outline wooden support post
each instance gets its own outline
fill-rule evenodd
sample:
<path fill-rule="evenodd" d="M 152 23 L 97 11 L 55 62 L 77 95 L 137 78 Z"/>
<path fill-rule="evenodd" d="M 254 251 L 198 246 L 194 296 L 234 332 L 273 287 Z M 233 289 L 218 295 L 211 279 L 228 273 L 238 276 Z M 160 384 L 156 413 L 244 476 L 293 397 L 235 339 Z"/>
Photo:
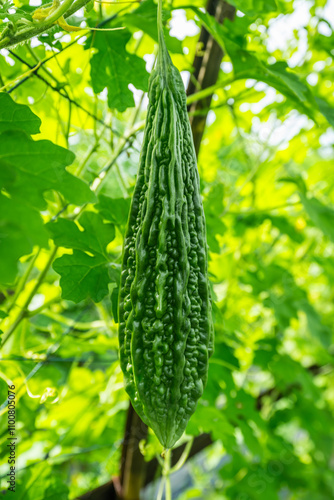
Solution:
<path fill-rule="evenodd" d="M 207 31 L 203 26 L 199 38 L 198 46 L 199 50 L 195 57 L 193 65 L 194 69 L 187 90 L 188 95 L 196 94 L 196 90 L 203 90 L 211 86 L 216 84 L 218 77 L 222 58 L 224 54 L 221 47 Z M 204 133 L 206 122 L 212 99 L 212 95 L 204 99 L 195 102 L 189 107 L 190 117 L 190 121 L 192 129 L 196 154 L 198 156 L 202 139 Z M 208 13 L 215 17 L 218 22 L 223 23 L 224 19 L 228 19 L 233 20 L 235 16 L 235 8 L 226 2 L 221 0 L 208 0 L 206 9 Z"/>

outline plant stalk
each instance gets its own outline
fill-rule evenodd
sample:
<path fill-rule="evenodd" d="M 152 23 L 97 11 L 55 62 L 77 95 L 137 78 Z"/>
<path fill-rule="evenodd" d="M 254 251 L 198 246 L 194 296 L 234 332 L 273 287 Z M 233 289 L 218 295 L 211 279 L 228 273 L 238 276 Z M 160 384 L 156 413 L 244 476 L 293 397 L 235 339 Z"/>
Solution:
<path fill-rule="evenodd" d="M 19 313 L 4 335 L 2 343 L 2 348 L 15 330 L 21 322 L 28 314 L 28 307 L 33 298 L 37 292 L 45 277 L 55 257 L 59 247 L 55 246 L 51 253 L 47 262 L 44 268 L 41 272 L 37 280 L 35 285 L 23 305 Z"/>

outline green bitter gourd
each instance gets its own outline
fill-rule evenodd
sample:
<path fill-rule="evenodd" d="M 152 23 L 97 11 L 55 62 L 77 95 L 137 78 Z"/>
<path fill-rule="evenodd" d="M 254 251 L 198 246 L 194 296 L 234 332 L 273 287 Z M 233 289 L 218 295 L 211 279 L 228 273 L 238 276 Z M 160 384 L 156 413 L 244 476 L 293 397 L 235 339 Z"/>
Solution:
<path fill-rule="evenodd" d="M 213 330 L 211 314 L 211 301 L 207 270 L 207 251 L 205 218 L 200 194 L 199 179 L 191 129 L 187 113 L 185 89 L 180 74 L 171 61 L 160 28 L 158 60 L 149 82 L 149 103 L 139 170 L 131 207 L 124 244 L 119 303 L 119 323 L 120 360 L 125 380 L 125 387 L 135 409 L 143 421 L 151 427 L 164 447 L 170 449 L 181 436 L 203 392 L 207 377 L 208 361 L 213 349 Z"/>

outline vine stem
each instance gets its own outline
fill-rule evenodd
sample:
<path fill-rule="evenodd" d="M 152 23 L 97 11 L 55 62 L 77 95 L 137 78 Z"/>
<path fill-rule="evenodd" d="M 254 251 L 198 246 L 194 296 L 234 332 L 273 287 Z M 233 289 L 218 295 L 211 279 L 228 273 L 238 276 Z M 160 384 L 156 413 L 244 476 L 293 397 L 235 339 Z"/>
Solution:
<path fill-rule="evenodd" d="M 96 136 L 94 144 L 90 147 L 83 161 L 75 173 L 75 174 L 79 178 L 82 173 L 87 163 L 91 157 L 97 150 L 101 139 L 104 133 L 107 126 L 105 123 L 100 134 Z"/>
<path fill-rule="evenodd" d="M 18 297 L 23 290 L 32 270 L 37 259 L 40 253 L 40 249 L 39 247 L 37 251 L 30 261 L 26 271 L 19 282 L 14 295 L 13 294 L 12 300 L 10 304 L 7 309 L 7 314 L 10 314 L 9 313 L 15 304 Z"/>
<path fill-rule="evenodd" d="M 190 452 L 194 441 L 194 437 L 192 437 L 188 442 L 186 445 L 184 450 L 179 460 L 176 464 L 175 466 L 170 469 L 170 473 L 173 473 L 181 469 L 185 463 L 188 458 Z"/>
<path fill-rule="evenodd" d="M 113 166 L 122 152 L 126 144 L 132 137 L 136 135 L 136 133 L 143 129 L 145 125 L 144 121 L 138 124 L 137 126 L 133 126 L 129 131 L 121 140 L 115 151 L 112 159 L 106 167 L 102 170 L 98 176 L 94 181 L 92 185 L 92 190 L 98 194 L 101 188 L 101 185 L 106 176 L 109 171 Z"/>
<path fill-rule="evenodd" d="M 164 471 L 165 481 L 165 500 L 172 500 L 172 494 L 170 477 L 171 467 L 171 449 L 167 449 L 165 453 Z"/>
<path fill-rule="evenodd" d="M 158 30 L 159 40 L 160 42 L 160 37 L 163 36 L 163 30 L 162 13 L 162 0 L 158 0 L 158 7 L 157 16 Z"/>
<path fill-rule="evenodd" d="M 55 246 L 51 253 L 47 262 L 45 266 L 41 272 L 34 286 L 23 305 L 19 313 L 13 322 L 4 334 L 4 337 L 2 343 L 2 348 L 4 345 L 10 337 L 17 327 L 26 316 L 28 312 L 28 307 L 33 298 L 37 292 L 45 277 L 55 257 L 59 247 Z"/>
<path fill-rule="evenodd" d="M 162 475 L 157 496 L 157 500 L 162 500 L 163 492 L 165 488 L 165 500 L 172 500 L 171 485 L 170 479 L 171 465 L 171 449 L 165 449 L 162 455 L 164 459 L 162 462 L 159 456 L 157 456 L 158 461 L 162 464 Z"/>
<path fill-rule="evenodd" d="M 157 65 L 161 74 L 165 78 L 167 78 L 167 71 L 168 65 L 170 61 L 170 56 L 166 47 L 163 28 L 163 15 L 162 0 L 158 0 L 157 20 L 158 36 L 158 42 L 159 46 L 158 48 Z"/>
<path fill-rule="evenodd" d="M 57 21 L 71 6 L 73 2 L 73 0 L 64 0 L 64 2 L 57 7 L 50 15 L 46 17 L 45 21 L 42 21 L 40 24 L 43 26 L 50 24 L 48 23 L 53 23 Z"/>
<path fill-rule="evenodd" d="M 11 37 L 7 36 L 0 41 L 0 49 L 9 47 L 25 41 L 38 35 L 46 31 L 54 26 L 54 22 L 58 19 L 64 14 L 65 19 L 86 5 L 91 0 L 77 0 L 73 2 L 73 0 L 65 0 L 46 20 L 35 24 L 19 32 L 15 35 Z"/>
<path fill-rule="evenodd" d="M 40 61 L 36 66 L 32 66 L 15 53 L 9 49 L 9 53 L 18 60 L 30 68 L 30 72 L 24 73 L 28 75 L 22 79 L 7 92 L 10 93 L 30 78 L 30 76 L 34 75 L 42 81 L 49 87 L 56 92 L 62 97 L 68 100 L 72 104 L 84 112 L 89 116 L 96 122 L 100 123 L 112 131 L 115 135 L 120 136 L 119 132 L 106 125 L 104 121 L 86 109 L 78 102 L 74 100 L 68 95 L 66 91 L 58 88 L 58 86 L 54 86 L 47 80 L 36 71 L 44 64 L 58 55 L 57 53 L 45 59 Z M 80 36 L 76 41 L 72 42 L 61 51 L 62 52 L 77 42 L 82 36 Z M 4 87 L 0 88 L 0 92 L 8 85 L 7 83 Z M 18 79 L 14 79 L 10 84 L 16 81 Z M 49 77 L 51 75 L 48 73 Z"/>
<path fill-rule="evenodd" d="M 157 499 L 155 500 L 162 500 L 162 497 L 165 485 L 165 477 L 162 477 L 160 483 L 158 493 L 157 495 Z"/>

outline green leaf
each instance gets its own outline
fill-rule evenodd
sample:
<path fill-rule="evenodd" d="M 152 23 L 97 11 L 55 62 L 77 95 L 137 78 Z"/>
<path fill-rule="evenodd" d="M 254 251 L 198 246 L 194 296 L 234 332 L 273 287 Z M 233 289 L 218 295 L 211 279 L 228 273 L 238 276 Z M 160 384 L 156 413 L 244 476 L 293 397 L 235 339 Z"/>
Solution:
<path fill-rule="evenodd" d="M 304 108 L 308 115 L 312 112 L 307 106 L 311 98 L 311 93 L 307 86 L 301 82 L 297 75 L 292 72 L 285 61 L 279 61 L 270 65 L 262 61 L 250 52 L 238 48 L 227 42 L 228 51 L 232 59 L 236 79 L 250 78 L 261 81 L 273 87 L 284 95 L 292 99 Z"/>
<path fill-rule="evenodd" d="M 8 93 L 0 93 L 0 132 L 7 130 L 22 130 L 32 135 L 40 132 L 41 120 L 32 112 L 28 106 L 15 103 Z"/>
<path fill-rule="evenodd" d="M 238 422 L 238 426 L 242 432 L 245 443 L 249 450 L 255 455 L 257 455 L 261 457 L 263 453 L 263 449 L 260 444 L 259 442 L 254 435 L 254 432 L 252 428 L 248 425 L 248 423 L 241 419 L 239 419 Z"/>
<path fill-rule="evenodd" d="M 273 12 L 277 11 L 277 6 L 275 0 L 230 0 L 229 3 L 235 7 L 249 16 L 257 16 L 261 13 L 266 13 Z"/>
<path fill-rule="evenodd" d="M 204 201 L 204 209 L 206 218 L 207 232 L 207 239 L 209 247 L 212 252 L 219 253 L 220 249 L 219 243 L 215 235 L 224 235 L 226 230 L 226 226 L 221 219 L 223 212 L 223 208 L 224 188 L 222 184 L 218 184 L 213 186 L 206 197 Z"/>
<path fill-rule="evenodd" d="M 255 462 L 252 466 L 250 471 L 243 469 L 246 474 L 238 481 L 232 481 L 230 485 L 226 487 L 226 498 L 239 500 L 280 500 L 277 492 L 279 489 L 279 479 L 273 474 L 268 474 L 267 468 Z M 272 468 L 276 471 L 276 469 Z"/>
<path fill-rule="evenodd" d="M 254 213 L 252 214 L 246 214 L 238 215 L 236 218 L 235 230 L 237 235 L 240 236 L 244 234 L 247 228 L 252 228 L 256 230 L 267 220 L 271 221 L 272 226 L 277 228 L 281 234 L 285 234 L 289 236 L 292 240 L 300 244 L 304 240 L 302 233 L 297 230 L 290 222 L 286 217 L 282 216 L 277 216 L 267 213 Z"/>
<path fill-rule="evenodd" d="M 62 289 L 62 296 L 67 299 L 79 302 L 90 296 L 95 302 L 101 301 L 108 293 L 108 284 L 111 280 L 108 271 L 108 259 L 107 246 L 115 237 L 115 228 L 113 224 L 105 223 L 100 215 L 94 212 L 84 212 L 80 217 L 78 221 L 83 230 L 73 221 L 65 219 L 59 219 L 55 222 L 48 223 L 46 227 L 50 234 L 56 245 L 74 250 L 73 255 L 66 255 L 56 260 L 53 266 L 54 270 L 61 275 L 60 285 Z M 83 252 L 89 252 L 90 256 Z"/>
<path fill-rule="evenodd" d="M 94 6 L 94 0 L 90 0 L 85 6 L 85 12 L 89 13 L 90 12 L 93 10 Z"/>
<path fill-rule="evenodd" d="M 108 87 L 108 104 L 111 109 L 116 109 L 123 113 L 127 108 L 135 106 L 133 94 L 128 87 L 131 83 L 138 89 L 146 91 L 148 87 L 148 75 L 146 68 L 145 61 L 137 56 L 128 52 L 125 47 L 131 37 L 131 33 L 127 29 L 113 32 L 100 32 L 94 33 L 94 37 L 87 40 L 86 47 L 90 47 L 93 39 L 93 47 L 98 51 L 91 57 L 91 72 L 92 86 L 95 93 L 99 93 Z"/>
<path fill-rule="evenodd" d="M 129 13 L 124 15 L 120 20 L 121 24 L 141 30 L 158 43 L 157 16 L 157 4 L 152 0 L 142 0 L 138 8 Z M 175 53 L 183 54 L 182 44 L 181 41 L 176 38 L 170 36 L 167 29 L 164 29 L 164 33 L 167 49 L 172 52 Z M 166 10 L 163 10 L 163 18 L 164 22 L 170 19 L 170 11 Z"/>
<path fill-rule="evenodd" d="M 96 208 L 105 220 L 107 220 L 119 226 L 123 226 L 127 223 L 131 200 L 130 198 L 111 198 L 104 195 L 99 195 L 99 203 L 95 205 Z"/>
<path fill-rule="evenodd" d="M 31 464 L 34 466 L 24 470 L 24 480 L 19 483 L 16 486 L 14 495 L 16 500 L 67 500 L 69 491 L 67 486 L 62 482 L 60 474 L 55 469 L 51 469 L 50 465 L 43 461 L 42 463 Z"/>
<path fill-rule="evenodd" d="M 45 191 L 53 189 L 61 193 L 67 201 L 79 205 L 96 200 L 95 196 L 86 183 L 67 172 L 65 167 L 72 163 L 74 159 L 73 153 L 46 140 L 34 141 L 22 131 L 7 131 L 0 134 L 0 179 L 1 187 L 6 189 L 10 194 L 12 198 L 21 199 L 27 204 L 41 210 L 46 209 L 46 202 L 44 198 Z"/>
<path fill-rule="evenodd" d="M 301 176 L 295 175 L 297 176 L 291 177 L 281 177 L 278 179 L 276 180 L 279 182 L 283 182 L 295 184 L 298 188 L 299 190 L 302 194 L 306 194 L 307 190 L 306 184 L 305 183 Z"/>
<path fill-rule="evenodd" d="M 334 242 L 334 211 L 331 207 L 327 206 L 320 202 L 317 198 L 313 197 L 309 197 L 307 193 L 307 188 L 304 180 L 299 176 L 294 177 L 280 178 L 279 181 L 284 182 L 288 182 L 296 184 L 298 188 L 301 201 L 308 215 L 314 224 L 327 236 Z"/>
<path fill-rule="evenodd" d="M 232 452 L 236 444 L 235 435 L 235 429 L 228 420 L 224 412 L 214 407 L 203 406 L 202 401 L 200 401 L 194 414 L 188 424 L 186 430 L 187 434 L 196 434 L 206 432 L 211 433 L 213 439 L 217 440 L 220 439 L 224 442 L 224 446 L 228 452 Z"/>
<path fill-rule="evenodd" d="M 315 225 L 317 227 L 327 236 L 334 242 L 334 210 L 330 207 L 323 204 L 317 199 L 313 197 L 309 198 L 300 192 L 301 200 L 303 204 L 308 215 Z"/>
<path fill-rule="evenodd" d="M 329 348 L 331 341 L 331 330 L 328 326 L 323 324 L 320 316 L 314 308 L 307 300 L 303 300 L 298 302 L 299 308 L 305 313 L 307 320 L 309 330 L 312 336 L 318 340 L 325 348 Z"/>
<path fill-rule="evenodd" d="M 320 111 L 324 116 L 330 124 L 330 125 L 334 127 L 334 108 L 330 106 L 328 102 L 324 99 L 319 97 L 315 97 L 315 100 L 317 104 Z"/>
<path fill-rule="evenodd" d="M 230 369 L 239 369 L 240 367 L 239 361 L 235 356 L 233 351 L 232 348 L 225 343 L 220 343 L 216 342 L 213 358 L 213 360 L 217 360 L 219 364 L 222 364 Z"/>
<path fill-rule="evenodd" d="M 314 383 L 311 375 L 302 365 L 291 358 L 287 355 L 283 354 L 279 357 L 277 357 L 270 362 L 270 370 L 275 379 L 277 389 L 283 389 L 291 384 L 300 384 L 306 397 L 316 400 L 319 390 Z"/>
<path fill-rule="evenodd" d="M 104 223 L 101 217 L 96 213 L 87 211 L 83 213 L 79 219 L 79 224 L 83 227 L 83 231 L 79 229 L 78 225 L 73 221 L 61 218 L 54 222 L 47 223 L 46 227 L 50 234 L 56 245 L 67 248 L 80 250 L 107 257 L 106 247 L 115 237 L 115 229 L 113 224 Z"/>
<path fill-rule="evenodd" d="M 242 18 L 236 18 L 234 22 L 227 20 L 225 24 L 221 25 L 214 17 L 200 11 L 197 7 L 192 7 L 203 24 L 210 33 L 228 54 L 230 56 L 233 66 L 235 80 L 244 79 L 252 79 L 266 83 L 294 102 L 295 106 L 299 111 L 308 115 L 311 119 L 315 120 L 316 116 L 315 111 L 320 111 L 331 124 L 333 120 L 333 109 L 328 105 L 324 99 L 315 98 L 306 83 L 302 82 L 296 74 L 290 70 L 288 64 L 284 61 L 280 61 L 270 64 L 258 57 L 255 52 L 251 52 L 246 49 L 247 43 L 245 34 L 245 30 L 249 21 Z"/>
<path fill-rule="evenodd" d="M 314 99 L 307 85 L 302 82 L 296 74 L 291 71 L 285 61 L 280 61 L 270 64 L 260 59 L 256 54 L 249 51 L 244 48 L 244 39 L 232 38 L 231 32 L 226 33 L 227 28 L 222 29 L 218 24 L 218 29 L 224 42 L 224 46 L 230 57 L 233 65 L 235 79 L 252 79 L 263 82 L 274 88 L 282 94 L 293 101 L 299 110 L 314 119 L 314 110 L 311 104 Z"/>
<path fill-rule="evenodd" d="M 90 256 L 83 252 L 78 250 L 74 250 L 72 255 L 66 254 L 56 260 L 53 265 L 53 269 L 61 276 L 60 281 L 60 285 L 62 289 L 62 297 L 77 303 L 89 297 L 96 303 L 100 302 L 108 293 L 109 276 L 105 258 L 100 255 L 94 256 Z"/>
<path fill-rule="evenodd" d="M 19 258 L 32 252 L 34 246 L 37 245 L 44 248 L 48 246 L 48 235 L 44 228 L 42 219 L 38 211 L 34 209 L 0 194 L 0 211 L 1 215 L 0 228 L 0 283 L 12 283 L 16 276 Z"/>

